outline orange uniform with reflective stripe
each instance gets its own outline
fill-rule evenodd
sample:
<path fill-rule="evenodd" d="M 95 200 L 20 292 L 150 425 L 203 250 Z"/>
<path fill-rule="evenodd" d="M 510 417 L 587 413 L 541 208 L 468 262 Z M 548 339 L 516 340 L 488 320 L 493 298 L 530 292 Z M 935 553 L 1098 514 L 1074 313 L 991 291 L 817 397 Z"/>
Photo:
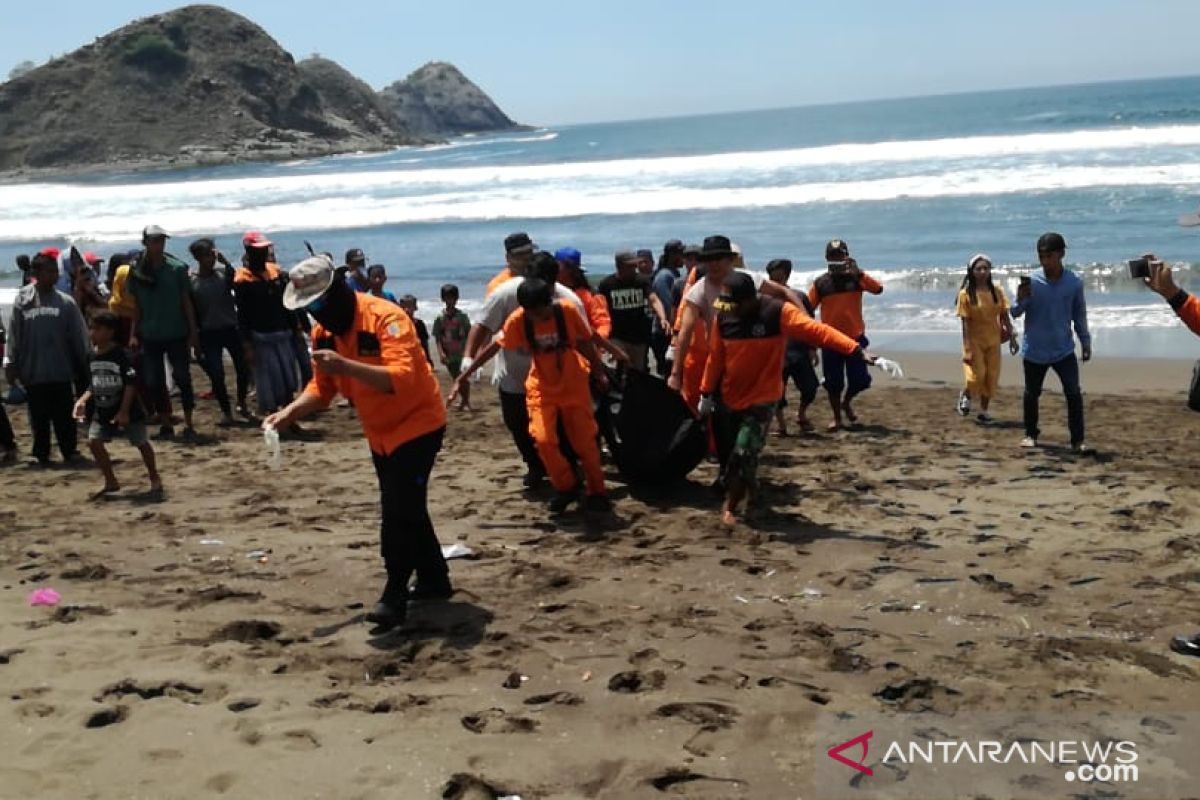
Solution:
<path fill-rule="evenodd" d="M 588 320 L 594 332 L 605 339 L 610 338 L 612 330 L 612 323 L 606 300 L 603 296 L 594 294 L 585 288 L 578 288 L 574 290 L 587 312 Z"/>
<path fill-rule="evenodd" d="M 1178 313 L 1181 318 L 1190 329 L 1198 335 L 1200 335 L 1200 300 L 1194 295 L 1190 295 L 1183 305 L 1178 309 Z"/>
<path fill-rule="evenodd" d="M 569 442 L 583 465 L 588 495 L 605 494 L 604 476 L 597 440 L 598 428 L 595 421 L 590 390 L 588 362 L 576 348 L 580 342 L 590 341 L 593 335 L 577 308 L 561 300 L 556 303 L 562 310 L 566 341 L 560 341 L 558 322 L 554 316 L 533 322 L 532 331 L 535 342 L 531 345 L 526 335 L 526 312 L 524 308 L 516 309 L 504 323 L 499 343 L 506 349 L 524 348 L 533 352 L 532 364 L 526 383 L 526 399 L 530 420 L 530 432 L 555 491 L 571 491 L 576 485 L 575 472 L 560 451 L 557 423 L 561 420 Z"/>
<path fill-rule="evenodd" d="M 808 293 L 810 304 L 814 310 L 820 308 L 821 321 L 833 327 L 855 340 L 865 334 L 865 325 L 862 314 L 862 295 L 864 291 L 879 295 L 883 290 L 882 285 L 875 279 L 863 272 L 856 282 L 848 275 L 837 275 L 825 274 L 815 280 Z"/>
<path fill-rule="evenodd" d="M 858 348 L 858 343 L 829 325 L 817 322 L 796 306 L 771 298 L 761 298 L 758 312 L 750 318 L 741 318 L 730 312 L 720 313 L 710 333 L 710 351 L 701 386 L 702 394 L 711 394 L 720 388 L 721 402 L 730 409 L 743 410 L 753 406 L 778 403 L 784 392 L 782 369 L 788 339 L 797 339 L 813 347 L 819 347 L 850 355 Z"/>
<path fill-rule="evenodd" d="M 485 298 L 489 296 L 501 285 L 516 276 L 509 267 L 505 267 L 502 271 L 493 277 L 487 284 L 485 292 Z"/>
<path fill-rule="evenodd" d="M 314 377 L 304 391 L 317 396 L 327 405 L 339 394 L 353 402 L 372 452 L 387 456 L 407 442 L 445 427 L 447 418 L 439 387 L 422 348 L 412 321 L 402 309 L 388 301 L 365 293 L 355 293 L 357 306 L 353 325 L 344 335 L 336 336 L 319 324 L 313 325 L 313 350 L 333 349 L 341 356 L 360 363 L 386 368 L 391 375 L 393 394 L 383 393 L 348 375 L 327 375 L 314 361 Z"/>

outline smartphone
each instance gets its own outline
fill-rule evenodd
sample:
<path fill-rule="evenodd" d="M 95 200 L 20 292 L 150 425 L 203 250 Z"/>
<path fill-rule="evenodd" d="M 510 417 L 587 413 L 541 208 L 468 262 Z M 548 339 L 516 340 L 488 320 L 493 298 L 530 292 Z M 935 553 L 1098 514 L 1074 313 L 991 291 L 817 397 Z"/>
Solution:
<path fill-rule="evenodd" d="M 1131 279 L 1137 280 L 1150 277 L 1150 263 L 1149 259 L 1144 257 L 1128 261 Z"/>

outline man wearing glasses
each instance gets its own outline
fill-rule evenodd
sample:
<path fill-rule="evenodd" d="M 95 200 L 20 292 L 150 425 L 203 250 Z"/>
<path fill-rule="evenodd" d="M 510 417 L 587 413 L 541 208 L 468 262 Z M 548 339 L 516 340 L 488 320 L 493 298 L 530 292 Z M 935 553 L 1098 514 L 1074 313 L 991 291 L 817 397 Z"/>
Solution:
<path fill-rule="evenodd" d="M 1025 436 L 1020 444 L 1024 449 L 1038 446 L 1039 399 L 1047 372 L 1052 369 L 1060 380 L 1066 401 L 1072 452 L 1082 454 L 1091 452 L 1084 439 L 1084 411 L 1079 372 L 1072 328 L 1081 345 L 1080 360 L 1088 362 L 1092 354 L 1082 279 L 1063 265 L 1066 247 L 1064 238 L 1059 233 L 1045 233 L 1037 241 L 1037 251 L 1042 271 L 1021 279 L 1016 302 L 1011 309 L 1013 318 L 1025 317 L 1025 334 L 1021 348 L 1025 375 L 1024 409 Z"/>

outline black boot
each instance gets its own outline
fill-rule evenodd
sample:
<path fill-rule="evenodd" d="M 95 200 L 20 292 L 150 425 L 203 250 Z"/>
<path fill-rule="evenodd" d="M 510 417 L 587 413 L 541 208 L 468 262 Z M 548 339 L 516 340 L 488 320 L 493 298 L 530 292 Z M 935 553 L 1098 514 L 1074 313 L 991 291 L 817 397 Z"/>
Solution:
<path fill-rule="evenodd" d="M 380 599 L 373 608 L 366 616 L 367 621 L 387 630 L 403 625 L 406 619 L 408 592 L 405 581 L 389 576 Z"/>

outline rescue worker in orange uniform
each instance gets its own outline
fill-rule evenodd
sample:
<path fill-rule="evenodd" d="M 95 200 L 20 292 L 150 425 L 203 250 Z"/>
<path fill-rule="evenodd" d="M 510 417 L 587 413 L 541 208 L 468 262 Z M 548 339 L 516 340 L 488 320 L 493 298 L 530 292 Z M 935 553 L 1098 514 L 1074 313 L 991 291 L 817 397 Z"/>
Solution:
<path fill-rule="evenodd" d="M 606 340 L 612 335 L 612 320 L 604 297 L 593 292 L 582 265 L 582 255 L 578 249 L 567 247 L 555 251 L 555 259 L 559 265 L 558 282 L 575 292 L 587 312 L 587 319 L 595 334 Z"/>
<path fill-rule="evenodd" d="M 771 297 L 760 297 L 749 274 L 733 271 L 723 281 L 723 293 L 717 303 L 719 315 L 709 334 L 709 354 L 701 386 L 702 396 L 698 409 L 703 416 L 716 412 L 715 425 L 727 496 L 721 512 L 723 522 L 733 525 L 739 504 L 746 495 L 757 491 L 757 459 L 765 444 L 767 427 L 784 390 L 782 368 L 788 339 L 794 339 L 872 364 L 876 358 L 865 353 L 857 342 L 828 325 L 817 322 L 797 306 Z M 719 406 L 714 394 L 719 392 Z"/>
<path fill-rule="evenodd" d="M 485 292 L 485 298 L 491 295 L 499 286 L 515 277 L 523 277 L 526 273 L 528 265 L 537 248 L 526 232 L 514 232 L 504 239 L 506 267 L 488 282 Z"/>
<path fill-rule="evenodd" d="M 862 312 L 863 292 L 879 295 L 884 289 L 877 280 L 862 271 L 850 256 L 848 246 L 844 241 L 834 239 L 827 244 L 825 254 L 829 271 L 815 280 L 808 293 L 809 305 L 815 310 L 819 309 L 821 321 L 836 328 L 843 333 L 859 342 L 864 348 L 868 346 Z M 851 404 L 856 396 L 870 387 L 871 377 L 861 359 L 844 359 L 836 350 L 822 351 L 822 369 L 834 419 L 826 428 L 832 432 L 841 429 L 843 415 L 852 425 L 858 422 Z"/>
<path fill-rule="evenodd" d="M 291 269 L 283 301 L 288 310 L 304 310 L 317 320 L 312 332 L 314 377 L 300 395 L 284 409 L 265 418 L 263 427 L 280 429 L 329 405 L 339 393 L 354 404 L 371 450 L 381 494 L 381 549 L 388 579 L 378 603 L 367 615 L 367 620 L 387 630 L 405 623 L 408 601 L 446 599 L 453 593 L 446 564 L 427 508 L 428 482 L 446 428 L 446 414 L 437 382 L 417 337 L 413 323 L 401 308 L 381 298 L 354 291 L 326 257 L 318 256 L 304 260 Z M 408 581 L 415 571 L 416 583 L 410 592 Z"/>
<path fill-rule="evenodd" d="M 552 513 L 562 513 L 579 498 L 578 481 L 573 469 L 561 452 L 558 431 L 561 422 L 571 447 L 582 465 L 586 483 L 585 510 L 602 511 L 610 508 L 597 439 L 598 429 L 593 412 L 588 372 L 601 391 L 607 390 L 607 379 L 597 348 L 592 344 L 593 335 L 577 308 L 563 301 L 555 301 L 551 284 L 538 278 L 528 278 L 518 287 L 519 306 L 504 323 L 500 336 L 481 352 L 469 369 L 458 378 L 458 387 L 502 348 L 507 350 L 526 349 L 533 353 L 533 362 L 525 385 L 530 423 L 530 433 L 556 493 L 549 506 Z M 458 395 L 457 387 L 450 395 L 449 403 Z"/>

